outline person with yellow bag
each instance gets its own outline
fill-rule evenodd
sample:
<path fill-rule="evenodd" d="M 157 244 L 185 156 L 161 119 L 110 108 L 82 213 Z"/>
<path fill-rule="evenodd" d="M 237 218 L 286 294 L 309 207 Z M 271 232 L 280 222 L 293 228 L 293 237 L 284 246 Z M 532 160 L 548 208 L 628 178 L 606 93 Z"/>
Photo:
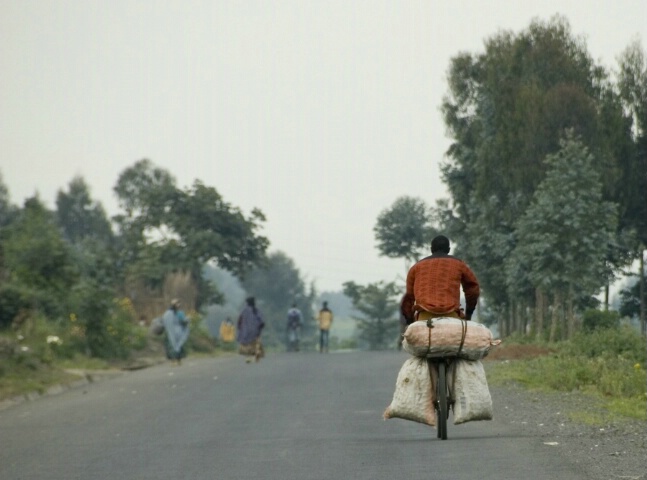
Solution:
<path fill-rule="evenodd" d="M 221 323 L 220 327 L 219 334 L 221 342 L 226 343 L 234 343 L 236 336 L 235 326 L 233 322 L 229 316 Z"/>
<path fill-rule="evenodd" d="M 328 307 L 328 302 L 324 301 L 321 309 L 318 314 L 317 318 L 319 326 L 320 332 L 320 353 L 328 353 L 329 332 L 334 319 L 333 313 Z"/>

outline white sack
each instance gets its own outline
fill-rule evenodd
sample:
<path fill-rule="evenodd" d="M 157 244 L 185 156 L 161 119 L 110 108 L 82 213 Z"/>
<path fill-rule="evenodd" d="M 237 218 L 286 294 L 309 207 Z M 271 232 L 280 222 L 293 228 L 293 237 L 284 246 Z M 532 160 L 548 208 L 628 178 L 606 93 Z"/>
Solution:
<path fill-rule="evenodd" d="M 499 344 L 501 340 L 494 340 L 491 332 L 485 325 L 471 321 L 464 321 L 456 318 L 442 317 L 431 320 L 433 327 L 429 328 L 426 321 L 416 321 L 410 324 L 403 335 L 403 348 L 409 353 L 415 356 L 432 358 L 443 357 L 453 357 L 457 356 L 470 360 L 480 360 L 487 355 L 491 347 Z M 466 333 L 460 354 L 458 353 L 464 328 L 466 328 Z"/>
<path fill-rule="evenodd" d="M 469 421 L 486 420 L 491 420 L 493 417 L 493 410 L 491 398 L 483 365 L 480 361 L 471 361 L 459 359 L 453 362 L 452 371 L 452 378 L 449 385 L 453 387 L 453 397 L 455 401 L 453 409 L 454 424 L 461 424 Z"/>
<path fill-rule="evenodd" d="M 433 384 L 427 360 L 423 358 L 411 357 L 405 361 L 399 372 L 396 382 L 396 386 L 392 402 L 383 415 L 384 419 L 399 418 L 435 426 L 436 417 L 434 407 L 435 391 L 433 387 L 438 374 L 432 369 L 434 376 Z"/>

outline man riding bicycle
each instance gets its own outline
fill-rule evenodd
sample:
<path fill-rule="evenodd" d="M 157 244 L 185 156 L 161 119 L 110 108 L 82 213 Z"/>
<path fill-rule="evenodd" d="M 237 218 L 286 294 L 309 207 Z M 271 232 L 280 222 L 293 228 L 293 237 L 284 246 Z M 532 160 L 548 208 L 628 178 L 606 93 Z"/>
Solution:
<path fill-rule="evenodd" d="M 434 237 L 431 243 L 431 251 L 432 255 L 422 259 L 412 266 L 408 273 L 406 283 L 406 292 L 401 301 L 401 311 L 408 325 L 416 320 L 426 320 L 431 318 L 446 317 L 463 318 L 470 320 L 475 309 L 480 292 L 478 280 L 472 270 L 459 258 L 449 255 L 450 249 L 449 239 L 442 235 Z M 462 286 L 464 292 L 466 305 L 464 314 L 461 308 L 460 301 L 460 290 Z"/>

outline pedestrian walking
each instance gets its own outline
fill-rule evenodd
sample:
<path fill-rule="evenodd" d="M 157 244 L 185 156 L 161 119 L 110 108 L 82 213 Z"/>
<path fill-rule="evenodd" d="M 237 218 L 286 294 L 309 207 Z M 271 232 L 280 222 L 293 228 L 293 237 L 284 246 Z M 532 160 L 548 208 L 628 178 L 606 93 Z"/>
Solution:
<path fill-rule="evenodd" d="M 250 297 L 246 299 L 246 305 L 239 315 L 237 326 L 237 340 L 239 344 L 239 354 L 249 357 L 246 362 L 251 363 L 252 359 L 257 362 L 264 356 L 264 352 L 261 340 L 261 333 L 264 327 L 264 323 L 261 312 L 256 306 L 254 297 Z"/>
<path fill-rule="evenodd" d="M 321 309 L 318 314 L 318 321 L 320 333 L 320 353 L 328 353 L 329 349 L 329 332 L 334 319 L 333 313 L 328 307 L 328 302 L 324 301 Z"/>
<path fill-rule="evenodd" d="M 189 328 L 189 323 L 184 312 L 180 310 L 180 301 L 173 298 L 168 309 L 162 317 L 162 321 L 166 338 L 165 341 L 166 355 L 168 359 L 177 363 L 178 365 L 181 364 L 181 359 L 186 356 L 185 344 L 188 339 L 190 331 Z"/>

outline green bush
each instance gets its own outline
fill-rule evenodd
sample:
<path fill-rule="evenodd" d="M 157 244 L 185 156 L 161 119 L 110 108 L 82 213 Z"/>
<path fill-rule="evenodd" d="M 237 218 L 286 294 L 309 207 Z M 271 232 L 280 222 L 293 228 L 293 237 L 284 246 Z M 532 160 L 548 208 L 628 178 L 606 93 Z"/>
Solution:
<path fill-rule="evenodd" d="M 605 398 L 608 407 L 621 414 L 644 419 L 647 402 L 647 392 L 645 367 L 647 362 L 644 339 L 636 330 L 628 326 L 622 326 L 618 328 L 606 329 L 596 329 L 578 334 L 570 341 L 561 342 L 555 346 L 556 353 L 531 359 L 497 364 L 491 378 L 496 382 L 515 381 L 531 388 L 571 391 L 579 390 L 597 393 Z"/>
<path fill-rule="evenodd" d="M 590 332 L 601 329 L 612 329 L 620 327 L 620 316 L 618 312 L 614 311 L 605 311 L 594 309 L 590 309 L 585 311 L 582 318 L 582 328 L 584 332 Z"/>
<path fill-rule="evenodd" d="M 24 289 L 12 284 L 4 284 L 0 289 L 0 329 L 10 326 L 16 316 L 21 309 L 25 308 L 29 305 L 25 299 L 25 294 Z"/>
<path fill-rule="evenodd" d="M 70 314 L 68 327 L 78 349 L 89 356 L 106 359 L 125 359 L 129 358 L 133 350 L 145 348 L 147 334 L 146 330 L 138 325 L 130 302 L 126 299 L 115 299 L 110 289 L 96 283 L 87 281 L 79 285 L 75 291 L 75 300 L 76 310 Z"/>
<path fill-rule="evenodd" d="M 627 325 L 623 325 L 617 328 L 597 329 L 590 332 L 582 332 L 574 336 L 571 342 L 565 342 L 561 347 L 567 350 L 569 354 L 576 356 L 583 356 L 589 358 L 595 358 L 599 357 L 608 358 L 613 358 L 620 357 L 625 359 L 630 362 L 644 364 L 647 360 L 647 355 L 643 337 L 634 329 Z"/>
<path fill-rule="evenodd" d="M 193 351 L 203 353 L 210 353 L 214 351 L 215 347 L 215 342 L 208 330 L 200 323 L 194 326 L 191 326 L 190 334 L 185 348 L 189 351 Z"/>
<path fill-rule="evenodd" d="M 0 329 L 9 327 L 20 311 L 40 312 L 51 318 L 57 317 L 61 312 L 61 306 L 59 301 L 51 294 L 45 291 L 36 290 L 17 283 L 10 283 L 2 284 L 0 288 Z"/>

